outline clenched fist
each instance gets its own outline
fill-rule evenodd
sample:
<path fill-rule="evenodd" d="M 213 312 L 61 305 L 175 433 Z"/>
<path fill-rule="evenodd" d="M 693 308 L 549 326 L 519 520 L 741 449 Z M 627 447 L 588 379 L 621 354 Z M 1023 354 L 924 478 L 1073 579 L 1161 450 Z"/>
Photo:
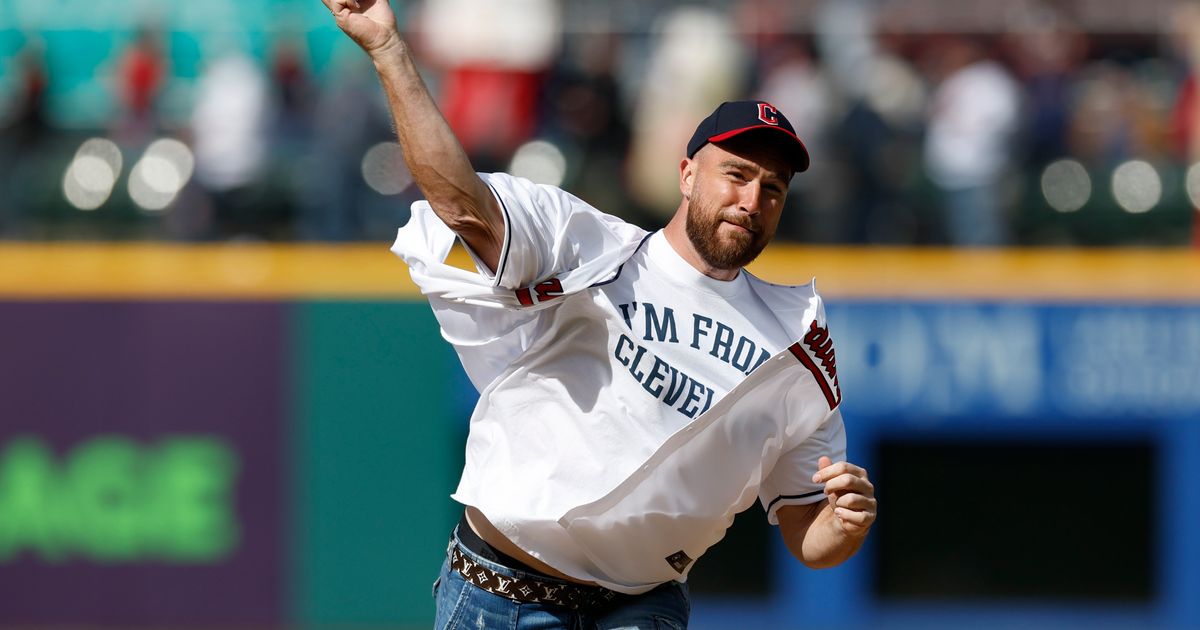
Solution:
<path fill-rule="evenodd" d="M 387 0 L 321 0 L 334 16 L 337 26 L 362 48 L 366 52 L 373 57 L 394 47 L 402 46 L 403 42 L 398 32 L 395 17 Z"/>
<path fill-rule="evenodd" d="M 818 460 L 819 471 L 813 475 L 813 483 L 825 483 L 825 494 L 836 518 L 835 522 L 842 531 L 853 536 L 864 536 L 875 520 L 877 505 L 874 495 L 874 486 L 869 480 L 866 470 L 848 462 L 841 462 L 834 464 L 830 458 L 822 456 Z"/>

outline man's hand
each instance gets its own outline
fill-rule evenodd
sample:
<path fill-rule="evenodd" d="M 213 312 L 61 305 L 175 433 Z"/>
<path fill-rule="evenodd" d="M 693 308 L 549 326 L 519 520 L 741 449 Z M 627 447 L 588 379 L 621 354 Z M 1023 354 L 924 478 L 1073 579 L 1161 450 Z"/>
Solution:
<path fill-rule="evenodd" d="M 873 485 L 869 480 L 866 470 L 848 462 L 833 463 L 829 457 L 821 456 L 818 461 L 818 471 L 811 477 L 814 483 L 824 483 L 828 501 L 802 505 L 786 505 L 779 508 L 777 515 L 784 541 L 793 555 L 810 568 L 825 568 L 839 565 L 856 553 L 863 543 L 876 517 L 877 506 Z"/>
<path fill-rule="evenodd" d="M 387 0 L 321 0 L 333 14 L 337 26 L 372 57 L 389 49 L 404 44 L 398 32 L 395 17 Z"/>
<path fill-rule="evenodd" d="M 859 538 L 864 537 L 875 519 L 877 506 L 874 496 L 874 488 L 865 469 L 848 462 L 833 463 L 829 457 L 821 456 L 818 463 L 819 469 L 813 476 L 814 483 L 825 483 L 825 493 L 834 516 L 833 523 L 848 536 Z"/>

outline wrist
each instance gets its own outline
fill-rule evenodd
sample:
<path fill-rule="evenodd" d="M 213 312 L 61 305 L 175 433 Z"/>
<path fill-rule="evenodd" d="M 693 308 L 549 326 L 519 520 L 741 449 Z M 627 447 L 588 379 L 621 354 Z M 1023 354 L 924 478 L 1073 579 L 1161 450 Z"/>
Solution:
<path fill-rule="evenodd" d="M 407 55 L 407 48 L 406 44 L 398 34 L 394 33 L 387 37 L 384 42 L 368 51 L 368 55 L 377 66 L 393 63 L 397 60 L 401 59 Z"/>
<path fill-rule="evenodd" d="M 835 530 L 842 540 L 842 544 L 850 544 L 856 547 L 864 541 L 868 535 L 870 530 L 870 525 L 861 526 L 839 522 L 835 526 Z"/>

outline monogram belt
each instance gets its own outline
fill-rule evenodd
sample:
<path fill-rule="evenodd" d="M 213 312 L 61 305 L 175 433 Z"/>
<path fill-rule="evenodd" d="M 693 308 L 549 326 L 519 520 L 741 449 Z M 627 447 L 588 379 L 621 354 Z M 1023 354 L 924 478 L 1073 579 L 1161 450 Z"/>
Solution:
<path fill-rule="evenodd" d="M 621 598 L 622 594 L 602 587 L 575 584 L 567 582 L 552 582 L 540 580 L 532 576 L 519 578 L 502 575 L 476 562 L 461 551 L 457 543 L 450 546 L 450 566 L 464 577 L 466 581 L 488 592 L 522 603 L 540 603 L 558 606 L 577 611 L 596 611 L 605 609 Z"/>

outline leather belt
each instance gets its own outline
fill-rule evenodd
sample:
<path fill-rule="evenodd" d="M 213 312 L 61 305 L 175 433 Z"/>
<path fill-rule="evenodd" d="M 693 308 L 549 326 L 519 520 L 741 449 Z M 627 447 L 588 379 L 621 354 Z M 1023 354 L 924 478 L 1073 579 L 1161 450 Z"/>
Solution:
<path fill-rule="evenodd" d="M 467 582 L 488 592 L 517 602 L 550 604 L 576 611 L 600 611 L 610 607 L 626 595 L 602 587 L 583 585 L 562 581 L 549 582 L 533 576 L 519 578 L 502 575 L 476 562 L 461 550 L 456 540 L 450 547 L 450 566 L 465 578 Z"/>

